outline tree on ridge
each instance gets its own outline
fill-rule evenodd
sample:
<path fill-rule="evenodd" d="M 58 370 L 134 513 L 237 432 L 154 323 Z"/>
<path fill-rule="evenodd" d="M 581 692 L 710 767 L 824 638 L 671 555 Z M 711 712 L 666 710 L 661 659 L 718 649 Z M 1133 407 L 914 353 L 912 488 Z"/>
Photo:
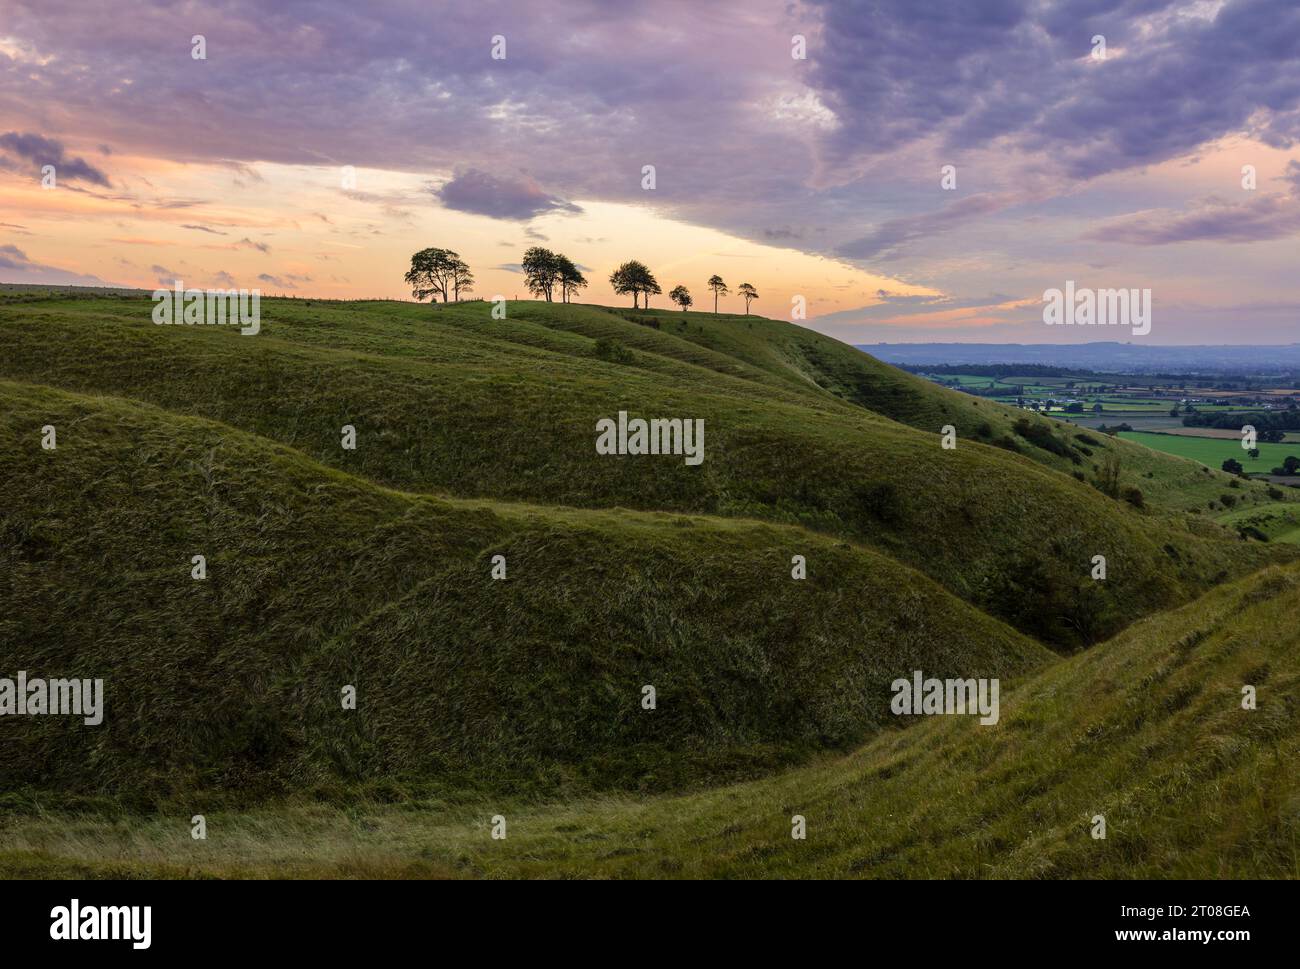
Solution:
<path fill-rule="evenodd" d="M 718 299 L 719 295 L 728 295 L 729 289 L 721 277 L 715 274 L 708 280 L 707 287 L 713 291 L 715 298 L 715 315 L 717 315 L 718 309 Z"/>

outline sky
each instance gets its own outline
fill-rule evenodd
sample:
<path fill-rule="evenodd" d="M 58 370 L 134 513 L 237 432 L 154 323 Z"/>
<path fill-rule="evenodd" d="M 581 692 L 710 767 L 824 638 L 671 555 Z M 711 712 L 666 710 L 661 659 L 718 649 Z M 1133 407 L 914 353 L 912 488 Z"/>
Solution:
<path fill-rule="evenodd" d="M 808 326 L 849 342 L 1082 342 L 1106 338 L 1163 344 L 1300 343 L 1300 4 L 1290 0 L 1168 3 L 1163 0 L 826 0 L 374 2 L 0 2 L 0 282 L 243 288 L 315 298 L 411 298 L 402 277 L 416 249 L 454 248 L 475 270 L 477 297 L 528 297 L 518 263 L 529 245 L 567 253 L 592 281 L 582 301 L 617 305 L 607 276 L 628 258 L 647 263 L 666 292 L 683 283 L 705 309 L 710 275 L 758 289 L 754 312 L 787 320 L 802 300 Z M 1067 286 L 1150 291 L 1151 329 L 1044 324 L 1044 292 Z M 740 313 L 744 302 L 731 294 L 719 308 Z"/>

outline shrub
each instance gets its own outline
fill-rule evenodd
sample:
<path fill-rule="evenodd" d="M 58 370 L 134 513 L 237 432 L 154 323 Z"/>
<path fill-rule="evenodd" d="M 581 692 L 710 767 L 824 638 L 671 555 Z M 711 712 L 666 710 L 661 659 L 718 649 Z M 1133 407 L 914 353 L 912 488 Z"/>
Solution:
<path fill-rule="evenodd" d="M 1123 489 L 1122 495 L 1123 499 L 1135 508 L 1140 509 L 1145 508 L 1143 492 L 1136 487 L 1130 486 Z"/>
<path fill-rule="evenodd" d="M 1021 418 L 1013 424 L 1013 429 L 1017 435 L 1027 440 L 1035 446 L 1063 457 L 1075 458 L 1076 457 L 1067 443 L 1057 438 L 1048 425 Z"/>
<path fill-rule="evenodd" d="M 634 359 L 633 355 L 629 349 L 619 342 L 602 337 L 596 340 L 593 352 L 597 358 L 610 362 L 622 364 L 630 364 Z"/>
<path fill-rule="evenodd" d="M 896 523 L 902 518 L 903 510 L 900 492 L 897 486 L 890 480 L 857 487 L 854 492 L 853 496 L 858 509 L 870 518 L 883 523 L 891 524 Z"/>

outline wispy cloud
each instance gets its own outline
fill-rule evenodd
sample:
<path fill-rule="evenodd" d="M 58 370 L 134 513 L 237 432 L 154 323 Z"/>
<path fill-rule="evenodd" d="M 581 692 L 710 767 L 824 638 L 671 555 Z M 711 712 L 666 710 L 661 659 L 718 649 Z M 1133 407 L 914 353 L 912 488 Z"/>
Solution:
<path fill-rule="evenodd" d="M 1084 238 L 1095 241 L 1145 246 L 1160 246 L 1186 242 L 1247 243 L 1286 238 L 1300 233 L 1300 199 L 1264 193 L 1235 203 L 1219 198 L 1209 198 L 1194 204 L 1187 210 L 1151 210 L 1132 213 L 1108 220 L 1085 234 Z"/>

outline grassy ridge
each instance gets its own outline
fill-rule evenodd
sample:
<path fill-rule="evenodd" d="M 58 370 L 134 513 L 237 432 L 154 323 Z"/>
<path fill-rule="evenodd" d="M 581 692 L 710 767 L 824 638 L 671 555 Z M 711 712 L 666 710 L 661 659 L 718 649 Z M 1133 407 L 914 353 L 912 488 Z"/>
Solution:
<path fill-rule="evenodd" d="M 350 877 L 790 877 L 1251 878 L 1300 877 L 1300 682 L 1299 567 L 1289 565 L 1225 586 L 1172 613 L 1142 621 L 1101 646 L 1043 669 L 1003 694 L 1001 723 L 983 728 L 970 717 L 933 717 L 905 730 L 884 733 L 850 756 L 833 758 L 779 776 L 680 797 L 614 798 L 538 807 L 497 799 L 458 804 L 422 800 L 397 807 L 370 802 L 343 813 L 297 802 L 250 812 L 209 814 L 209 842 L 189 841 L 186 811 L 144 820 L 103 804 L 96 814 L 0 817 L 0 874 L 70 877 L 317 876 Z M 507 840 L 489 838 L 490 817 L 501 812 L 508 818 Z M 1258 709 L 1241 709 L 1242 685 L 1257 687 Z M 807 840 L 791 839 L 791 815 L 807 818 Z M 1105 840 L 1090 835 L 1097 813 L 1106 818 Z"/>
<path fill-rule="evenodd" d="M 312 304 L 265 300 L 263 333 L 246 338 L 226 329 L 152 326 L 147 301 L 67 300 L 15 305 L 2 372 L 16 379 L 143 400 L 175 412 L 218 420 L 293 447 L 311 457 L 385 485 L 408 490 L 576 507 L 621 507 L 756 518 L 802 526 L 867 545 L 924 572 L 963 599 L 1061 647 L 1078 646 L 1281 554 L 1154 511 L 1139 512 L 1052 468 L 1088 457 L 1067 447 L 1067 457 L 1022 440 L 1024 456 L 981 443 L 971 414 L 995 423 L 984 437 L 994 441 L 1015 428 L 1006 414 L 886 366 L 824 337 L 775 321 L 648 313 L 658 329 L 598 308 L 511 303 L 509 321 L 491 321 L 486 303 L 439 309 L 403 304 Z M 706 462 L 697 469 L 671 458 L 611 460 L 594 454 L 594 422 L 621 409 L 645 416 L 697 417 L 706 420 Z M 956 422 L 964 436 L 956 452 L 939 449 L 940 423 Z M 1095 584 L 1087 575 L 1093 554 L 1106 554 L 1113 582 Z M 361 440 L 356 452 L 339 448 L 342 425 L 356 425 Z M 1047 442 L 1059 448 L 1067 429 L 1042 420 Z M 912 423 L 899 423 L 863 409 L 868 402 Z"/>
<path fill-rule="evenodd" d="M 1041 664 L 1049 654 L 1030 640 L 969 607 L 927 578 L 876 553 L 797 528 L 696 516 L 594 512 L 415 496 L 387 490 L 226 426 L 125 402 L 0 381 L 0 641 L 5 642 L 4 675 L 105 677 L 109 714 L 102 728 L 59 717 L 0 719 L 0 776 L 34 789 L 121 796 L 138 805 L 196 795 L 237 803 L 304 789 L 328 798 L 354 796 L 357 790 L 558 793 L 616 787 L 660 791 L 770 770 L 822 749 L 856 743 L 887 720 L 888 682 L 916 667 L 946 675 L 1014 676 Z M 58 427 L 58 450 L 41 450 L 39 427 Z M 189 576 L 193 554 L 207 555 L 208 580 Z M 357 686 L 358 711 L 342 711 L 340 689 Z M 808 579 L 790 578 L 793 554 L 807 556 Z M 507 579 L 491 580 L 491 556 L 506 556 Z M 645 684 L 657 687 L 657 710 L 640 708 Z"/>
<path fill-rule="evenodd" d="M 1052 469 L 1093 479 L 1104 456 L 1111 451 L 1121 458 L 1121 485 L 1140 488 L 1152 508 L 1167 511 L 1201 510 L 1232 480 L 1215 465 L 1210 475 L 1199 464 L 1062 421 L 942 388 L 933 382 L 884 363 L 855 348 L 808 329 L 758 317 L 623 311 L 627 318 L 658 323 L 672 335 L 723 353 L 814 394 L 818 390 L 928 433 L 952 423 L 962 438 L 1015 451 Z M 1265 484 L 1248 483 L 1238 498 L 1251 504 L 1272 504 Z M 1028 426 L 1036 432 L 1028 438 L 1018 428 Z M 1300 496 L 1288 494 L 1284 501 L 1300 503 Z M 586 332 L 580 323 L 574 330 Z"/>
<path fill-rule="evenodd" d="M 936 387 L 805 329 L 758 318 L 511 303 L 508 320 L 491 320 L 486 307 L 265 300 L 259 337 L 216 328 L 153 327 L 145 299 L 0 297 L 0 674 L 105 677 L 109 713 L 102 728 L 59 717 L 0 717 L 0 875 L 119 875 L 981 877 L 1297 876 L 1300 562 L 1251 571 L 1298 554 L 1181 512 L 1227 490 L 1227 476 L 1172 457 Z M 1001 678 L 1002 721 L 987 728 L 964 716 L 900 721 L 888 713 L 888 683 L 919 668 L 929 675 Z M 706 420 L 706 463 L 596 456 L 594 422 L 617 412 Z M 1233 517 L 1283 541 L 1297 507 L 1243 482 Z M 1087 482 L 1110 449 L 1123 457 L 1122 485 L 1143 488 L 1145 509 L 1104 496 Z M 1069 649 L 1128 627 L 1105 643 L 1061 661 L 1029 636 Z M 940 449 L 937 428 L 951 422 L 961 434 L 957 451 Z M 209 842 L 190 841 L 187 820 L 207 813 Z M 1241 684 L 1258 686 L 1259 710 L 1240 709 Z M 508 840 L 489 839 L 489 817 L 508 816 Z M 808 818 L 808 840 L 790 839 L 790 815 Z M 1095 813 L 1107 815 L 1107 841 L 1087 836 Z M 1096 553 L 1109 558 L 1105 583 L 1088 577 Z M 193 554 L 207 555 L 209 578 L 190 579 Z M 358 450 L 340 448 L 342 425 L 358 427 Z M 58 450 L 40 449 L 43 425 L 56 425 Z M 357 686 L 358 710 L 342 710 L 342 685 Z M 808 579 L 790 578 L 794 554 L 807 556 Z M 491 579 L 492 556 L 506 556 L 507 579 Z M 655 711 L 641 708 L 645 684 L 657 688 Z"/>

